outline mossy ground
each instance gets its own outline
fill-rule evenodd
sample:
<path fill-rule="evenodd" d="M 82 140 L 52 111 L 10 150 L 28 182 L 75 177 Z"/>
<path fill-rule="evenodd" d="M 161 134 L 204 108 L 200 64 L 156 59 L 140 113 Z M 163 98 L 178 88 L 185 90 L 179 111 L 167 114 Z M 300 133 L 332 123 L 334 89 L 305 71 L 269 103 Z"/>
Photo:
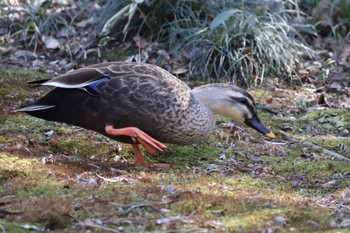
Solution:
<path fill-rule="evenodd" d="M 0 117 L 0 226 L 8 232 L 33 232 L 44 229 L 59 232 L 75 232 L 89 229 L 99 232 L 209 232 L 255 232 L 259 231 L 298 232 L 346 232 L 336 202 L 347 206 L 350 174 L 349 162 L 340 161 L 300 144 L 299 139 L 306 140 L 345 156 L 349 155 L 350 142 L 349 135 L 343 135 L 344 130 L 350 130 L 350 112 L 342 109 L 304 109 L 288 103 L 296 99 L 292 91 L 273 92 L 263 89 L 251 90 L 258 102 L 263 102 L 268 94 L 280 99 L 281 107 L 289 110 L 277 117 L 260 111 L 261 120 L 278 135 L 275 143 L 263 140 L 259 134 L 250 130 L 246 131 L 238 127 L 230 128 L 226 119 L 218 119 L 223 123 L 207 142 L 189 146 L 169 145 L 168 150 L 163 153 L 148 157 L 150 163 L 171 163 L 171 168 L 140 168 L 132 165 L 133 155 L 128 145 L 122 145 L 95 133 L 75 127 L 45 121 L 21 114 L 13 114 L 12 109 L 24 104 L 28 99 L 43 95 L 47 89 L 31 89 L 25 86 L 26 81 L 46 77 L 40 73 L 16 69 L 0 70 L 0 90 L 2 110 Z M 285 139 L 278 130 L 286 130 L 298 140 L 292 142 Z"/>

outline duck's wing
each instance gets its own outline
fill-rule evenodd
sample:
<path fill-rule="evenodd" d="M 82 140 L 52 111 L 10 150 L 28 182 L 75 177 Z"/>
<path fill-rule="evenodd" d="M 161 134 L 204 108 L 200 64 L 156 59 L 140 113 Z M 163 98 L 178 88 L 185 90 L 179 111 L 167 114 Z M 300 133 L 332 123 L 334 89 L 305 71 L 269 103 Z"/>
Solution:
<path fill-rule="evenodd" d="M 108 62 L 106 63 L 102 63 L 89 66 L 76 70 L 72 71 L 49 80 L 39 81 L 35 83 L 43 85 L 65 88 L 80 88 L 88 86 L 92 84 L 98 80 L 106 78 L 113 78 L 118 77 L 123 78 L 133 76 L 140 76 L 144 75 L 156 77 L 163 77 L 171 80 L 177 83 L 179 80 L 169 73 L 162 69 L 156 66 L 148 64 L 142 63 L 120 62 Z"/>
<path fill-rule="evenodd" d="M 81 88 L 89 85 L 100 79 L 107 77 L 113 76 L 113 71 L 111 68 L 112 65 L 113 67 L 122 65 L 122 63 L 115 62 L 115 63 L 110 62 L 108 63 L 103 63 L 90 66 L 75 70 L 67 73 L 46 81 L 42 82 L 41 85 L 58 87 L 65 88 Z"/>
<path fill-rule="evenodd" d="M 119 91 L 120 90 L 131 92 L 136 91 L 135 88 L 139 86 L 138 91 L 146 92 L 149 91 L 149 95 L 156 99 L 162 98 L 162 94 L 163 94 L 173 101 L 178 102 L 183 108 L 187 108 L 190 97 L 190 88 L 183 82 L 165 70 L 157 66 L 143 63 L 123 62 L 108 62 L 93 65 L 69 72 L 49 80 L 39 81 L 33 84 L 57 87 L 67 89 L 82 89 L 92 94 L 101 90 L 97 90 L 96 87 L 100 86 L 101 89 L 104 85 L 98 85 L 101 83 L 107 83 L 108 89 L 103 91 L 106 95 L 110 95 Z M 109 78 L 112 82 L 106 82 Z"/>

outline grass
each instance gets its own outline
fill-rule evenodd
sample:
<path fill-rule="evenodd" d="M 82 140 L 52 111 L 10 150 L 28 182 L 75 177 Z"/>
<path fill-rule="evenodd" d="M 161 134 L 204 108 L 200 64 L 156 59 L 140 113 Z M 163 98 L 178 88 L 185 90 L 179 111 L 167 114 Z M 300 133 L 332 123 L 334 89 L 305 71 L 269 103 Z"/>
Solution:
<path fill-rule="evenodd" d="M 192 55 L 189 60 L 191 71 L 198 74 L 199 77 L 206 77 L 204 81 L 208 82 L 213 81 L 229 81 L 247 86 L 255 85 L 263 83 L 266 76 L 275 76 L 280 78 L 285 81 L 282 77 L 290 76 L 295 69 L 295 65 L 290 60 L 297 57 L 294 51 L 308 51 L 307 47 L 290 36 L 294 32 L 295 28 L 289 26 L 285 20 L 283 11 L 273 14 L 269 14 L 265 12 L 262 14 L 252 10 L 247 10 L 248 6 L 242 7 L 232 4 L 228 10 L 220 9 L 216 12 L 209 12 L 207 18 L 214 18 L 209 25 L 209 28 L 204 26 L 203 20 L 199 19 L 193 19 L 193 13 L 189 11 L 189 20 L 198 23 L 191 32 L 189 25 L 173 23 L 170 30 L 176 40 L 173 41 L 174 51 L 178 51 L 180 47 Z M 198 47 L 207 52 L 198 52 Z M 203 82 L 203 78 L 199 79 Z"/>
<path fill-rule="evenodd" d="M 207 142 L 189 146 L 169 145 L 168 151 L 148 157 L 150 162 L 172 164 L 171 168 L 163 169 L 134 167 L 131 163 L 133 156 L 128 146 L 119 144 L 95 133 L 66 125 L 39 120 L 22 114 L 15 114 L 10 111 L 2 111 L 3 126 L 0 135 L 0 209 L 7 211 L 0 221 L 0 225 L 8 232 L 29 232 L 23 228 L 25 224 L 54 232 L 97 231 L 109 228 L 126 232 L 168 232 L 180 229 L 184 231 L 251 232 L 273 229 L 280 232 L 330 232 L 343 231 L 340 226 L 332 223 L 343 221 L 328 207 L 338 202 L 343 202 L 343 193 L 349 188 L 349 179 L 347 175 L 350 171 L 347 163 L 331 159 L 310 148 L 305 148 L 298 143 L 282 145 L 267 143 L 261 140 L 261 135 L 241 130 L 237 131 L 221 128 L 211 136 Z M 302 108 L 294 118 L 299 117 L 299 121 L 282 115 L 274 117 L 264 112 L 259 112 L 260 118 L 277 134 L 277 141 L 283 141 L 277 130 L 284 129 L 284 124 L 293 126 L 293 133 L 296 138 L 306 139 L 331 150 L 342 142 L 347 148 L 350 144 L 348 137 L 339 137 L 336 125 L 331 122 L 334 128 L 323 130 L 322 124 L 314 124 L 315 134 L 304 135 L 299 129 L 305 130 L 306 124 L 311 121 L 318 121 L 326 116 L 347 122 L 348 112 L 344 110 L 308 111 Z M 26 81 L 41 77 L 39 73 L 11 69 L 1 71 L 0 80 L 1 86 L 9 86 L 1 92 L 6 102 L 5 109 L 11 109 L 25 102 L 24 99 L 43 94 L 39 89 L 31 89 L 25 86 Z M 295 99 L 292 92 L 284 91 L 273 93 L 280 102 Z M 256 89 L 251 92 L 258 102 L 263 102 L 270 93 L 263 89 Z M 43 158 L 52 158 L 52 162 L 42 163 Z M 331 200 L 325 205 L 319 205 L 320 201 Z M 44 134 L 52 130 L 54 134 L 49 137 Z M 15 87 L 11 86 L 10 77 L 13 78 Z M 219 121 L 227 123 L 227 119 L 219 118 Z M 345 155 L 347 151 L 336 151 Z"/>

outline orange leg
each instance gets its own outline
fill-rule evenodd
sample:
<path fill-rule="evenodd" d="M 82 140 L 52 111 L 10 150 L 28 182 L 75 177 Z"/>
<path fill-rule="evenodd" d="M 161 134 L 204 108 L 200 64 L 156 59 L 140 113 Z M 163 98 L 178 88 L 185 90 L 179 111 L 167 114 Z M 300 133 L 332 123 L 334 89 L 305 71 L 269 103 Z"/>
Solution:
<path fill-rule="evenodd" d="M 144 147 L 147 152 L 152 154 L 158 151 L 164 151 L 162 150 L 166 148 L 166 145 L 158 141 L 147 134 L 141 130 L 135 127 L 129 127 L 117 129 L 115 128 L 111 125 L 107 125 L 104 130 L 109 134 L 115 136 L 130 136 L 135 142 L 139 142 Z M 135 161 L 133 162 L 137 165 L 143 166 L 147 166 L 147 164 L 144 160 L 143 156 L 137 144 L 132 144 L 132 147 L 134 151 L 135 157 Z"/>
<path fill-rule="evenodd" d="M 157 164 L 150 164 L 146 163 L 144 159 L 141 151 L 140 150 L 139 146 L 136 144 L 131 144 L 132 147 L 134 152 L 135 156 L 134 164 L 140 166 L 149 167 L 147 166 L 161 168 L 165 168 L 170 166 L 170 164 L 161 163 Z"/>
<path fill-rule="evenodd" d="M 139 146 L 137 144 L 133 144 L 130 146 L 132 146 L 134 153 L 135 157 L 134 164 L 139 166 L 143 166 L 145 167 L 149 165 L 144 161 L 144 159 L 142 153 L 140 150 Z"/>
<path fill-rule="evenodd" d="M 109 134 L 115 136 L 128 136 L 132 137 L 135 141 L 140 143 L 143 145 L 147 152 L 151 153 L 151 154 L 156 152 L 157 151 L 164 151 L 162 150 L 166 148 L 166 145 L 162 143 L 151 137 L 141 130 L 135 127 L 129 127 L 117 129 L 115 128 L 111 125 L 107 125 L 104 130 Z"/>

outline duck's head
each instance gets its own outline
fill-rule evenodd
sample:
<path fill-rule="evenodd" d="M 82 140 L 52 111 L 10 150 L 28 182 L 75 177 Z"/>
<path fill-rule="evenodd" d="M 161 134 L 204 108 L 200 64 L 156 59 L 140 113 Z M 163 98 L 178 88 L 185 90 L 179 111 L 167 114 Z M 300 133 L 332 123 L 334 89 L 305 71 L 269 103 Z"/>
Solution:
<path fill-rule="evenodd" d="M 196 98 L 209 108 L 213 113 L 227 117 L 235 121 L 235 122 L 242 123 L 256 130 L 261 133 L 270 138 L 275 138 L 275 135 L 262 123 L 257 115 L 255 104 L 254 100 L 250 94 L 244 90 L 233 85 L 225 84 L 210 84 L 195 88 L 192 92 Z"/>

